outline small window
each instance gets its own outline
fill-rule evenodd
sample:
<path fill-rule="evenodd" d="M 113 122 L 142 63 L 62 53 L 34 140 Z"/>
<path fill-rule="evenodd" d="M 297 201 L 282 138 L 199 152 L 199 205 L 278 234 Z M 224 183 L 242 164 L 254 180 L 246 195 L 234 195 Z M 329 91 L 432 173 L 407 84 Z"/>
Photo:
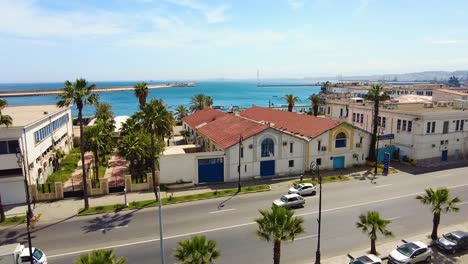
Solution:
<path fill-rule="evenodd" d="M 449 130 L 449 121 L 444 121 L 443 126 L 443 134 L 447 134 Z M 434 133 L 434 131 L 431 132 Z"/>
<path fill-rule="evenodd" d="M 353 113 L 352 116 L 352 121 L 355 122 L 356 120 L 356 113 Z"/>
<path fill-rule="evenodd" d="M 327 110 L 327 114 L 330 115 L 330 107 L 328 107 Z"/>
<path fill-rule="evenodd" d="M 408 121 L 408 126 L 407 131 L 410 132 L 412 131 L 412 121 Z"/>
<path fill-rule="evenodd" d="M 321 151 L 321 141 L 318 141 L 318 151 Z"/>
<path fill-rule="evenodd" d="M 346 139 L 347 141 L 346 135 L 342 132 L 340 133 L 336 136 L 335 143 L 335 148 L 342 148 L 346 147 Z"/>
<path fill-rule="evenodd" d="M 240 150 L 240 157 L 243 158 L 244 156 L 244 147 L 241 147 Z"/>
<path fill-rule="evenodd" d="M 427 124 L 426 133 L 430 133 L 431 131 L 431 122 L 427 122 Z"/>
<path fill-rule="evenodd" d="M 11 154 L 15 154 L 19 148 L 19 144 L 18 140 L 10 140 L 12 141 L 8 141 L 8 145 L 9 153 Z"/>
<path fill-rule="evenodd" d="M 397 122 L 397 130 L 401 130 L 401 119 L 398 119 Z"/>
<path fill-rule="evenodd" d="M 463 131 L 464 129 L 464 121 L 466 120 L 461 120 L 460 125 L 460 131 Z"/>
<path fill-rule="evenodd" d="M 8 154 L 8 152 L 7 141 L 0 141 L 0 154 Z"/>
<path fill-rule="evenodd" d="M 289 167 L 294 167 L 294 160 L 289 160 Z"/>
<path fill-rule="evenodd" d="M 364 115 L 362 113 L 361 116 L 360 123 L 362 124 L 364 119 Z"/>
<path fill-rule="evenodd" d="M 440 145 L 444 145 L 444 140 L 441 140 L 440 143 Z"/>
<path fill-rule="evenodd" d="M 405 120 L 403 120 L 403 124 L 402 129 L 404 131 L 406 131 L 407 123 L 407 121 Z"/>
<path fill-rule="evenodd" d="M 293 143 L 290 143 L 290 153 L 293 153 Z"/>
<path fill-rule="evenodd" d="M 432 123 L 431 133 L 435 133 L 435 129 L 436 123 L 435 121 L 433 122 Z"/>
<path fill-rule="evenodd" d="M 456 120 L 456 126 L 455 130 L 458 131 L 459 130 L 460 120 Z"/>
<path fill-rule="evenodd" d="M 362 144 L 363 144 L 363 137 L 360 137 L 360 139 L 359 143 Z"/>
<path fill-rule="evenodd" d="M 317 158 L 316 160 L 316 164 L 320 166 L 321 164 L 322 166 L 322 159 L 321 158 Z"/>

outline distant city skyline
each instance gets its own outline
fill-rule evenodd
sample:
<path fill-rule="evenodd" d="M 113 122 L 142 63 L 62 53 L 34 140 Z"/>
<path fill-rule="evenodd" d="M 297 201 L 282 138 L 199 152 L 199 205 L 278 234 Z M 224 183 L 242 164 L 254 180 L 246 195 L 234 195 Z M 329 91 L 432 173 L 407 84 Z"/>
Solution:
<path fill-rule="evenodd" d="M 279 0 L 275 1 L 153 0 L 64 1 L 60 0 L 0 0 L 2 15 L 0 22 L 0 47 L 2 51 L 0 69 L 0 83 L 17 82 L 60 82 L 81 77 L 96 81 L 115 80 L 165 80 L 256 79 L 258 69 L 262 78 L 297 78 L 396 74 L 427 71 L 451 71 L 468 69 L 468 19 L 464 13 L 468 8 L 468 1 L 406 0 Z"/>

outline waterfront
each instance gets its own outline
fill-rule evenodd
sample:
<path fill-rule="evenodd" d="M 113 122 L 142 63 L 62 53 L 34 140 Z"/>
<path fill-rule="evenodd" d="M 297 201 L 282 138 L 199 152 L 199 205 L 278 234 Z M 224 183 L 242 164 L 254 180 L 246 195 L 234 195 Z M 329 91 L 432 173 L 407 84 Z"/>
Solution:
<path fill-rule="evenodd" d="M 320 92 L 320 87 L 316 86 L 304 86 L 258 87 L 256 81 L 200 81 L 193 87 L 162 88 L 149 91 L 148 100 L 155 98 L 160 98 L 164 100 L 168 106 L 170 110 L 174 110 L 179 105 L 189 106 L 190 98 L 197 93 L 202 93 L 212 97 L 215 105 L 223 105 L 226 109 L 230 106 L 249 107 L 253 105 L 268 106 L 270 100 L 273 105 L 277 106 L 285 104 L 283 96 L 290 93 L 300 98 L 298 105 L 307 105 L 311 103 L 307 99 L 311 94 Z M 105 102 L 111 104 L 115 115 L 130 115 L 138 110 L 138 101 L 131 90 L 98 94 L 101 102 Z M 55 96 L 37 96 L 33 97 L 12 97 L 6 98 L 9 105 L 34 105 L 55 104 L 57 100 Z M 15 89 L 19 90 L 42 89 L 60 88 L 63 84 L 59 83 L 41 83 L 39 84 L 0 84 L 0 90 L 8 90 Z M 100 87 L 127 86 L 136 84 L 134 82 L 95 82 Z M 306 83 L 303 81 L 276 81 L 273 83 L 282 84 L 301 84 Z M 92 115 L 94 111 L 94 107 L 85 107 L 84 111 L 84 115 Z M 148 82 L 148 84 L 155 85 L 167 82 Z M 76 115 L 75 107 L 73 107 L 73 115 Z"/>

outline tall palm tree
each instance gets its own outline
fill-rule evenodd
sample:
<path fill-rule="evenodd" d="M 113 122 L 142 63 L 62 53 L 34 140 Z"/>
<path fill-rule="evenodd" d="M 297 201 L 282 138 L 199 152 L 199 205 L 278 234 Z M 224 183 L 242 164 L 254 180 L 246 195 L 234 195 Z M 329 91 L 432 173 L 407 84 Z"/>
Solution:
<path fill-rule="evenodd" d="M 281 248 L 281 242 L 294 241 L 297 235 L 305 232 L 303 225 L 304 223 L 304 219 L 300 217 L 295 217 L 294 212 L 281 207 L 277 207 L 273 206 L 271 211 L 263 210 L 259 211 L 262 216 L 254 221 L 259 225 L 256 234 L 260 239 L 268 242 L 272 241 L 274 245 L 273 250 L 273 256 L 274 264 L 280 264 Z"/>
<path fill-rule="evenodd" d="M 74 264 L 123 264 L 127 263 L 127 259 L 122 257 L 116 257 L 113 252 L 113 250 L 95 250 L 88 254 L 83 254 L 78 258 L 75 260 Z"/>
<path fill-rule="evenodd" d="M 137 97 L 139 101 L 140 106 L 141 106 L 146 103 L 146 99 L 149 93 L 149 90 L 147 84 L 144 82 L 138 82 L 134 87 L 134 91 L 135 97 Z"/>
<path fill-rule="evenodd" d="M 7 127 L 11 126 L 13 121 L 11 117 L 12 116 L 7 115 L 3 115 L 1 111 L 7 106 L 7 101 L 3 99 L 0 99 L 0 126 L 3 125 L 5 125 Z"/>
<path fill-rule="evenodd" d="M 312 104 L 313 112 L 314 116 L 318 116 L 318 111 L 320 103 L 320 97 L 318 95 L 314 94 L 308 97 L 308 100 L 310 100 Z"/>
<path fill-rule="evenodd" d="M 220 252 L 216 248 L 216 242 L 212 240 L 208 240 L 205 236 L 201 235 L 191 236 L 188 240 L 183 240 L 178 242 L 179 246 L 175 251 L 174 255 L 177 260 L 184 264 L 211 264 L 216 259 L 220 256 Z"/>
<path fill-rule="evenodd" d="M 283 98 L 284 100 L 285 98 L 285 100 L 288 105 L 288 111 L 291 112 L 292 112 L 293 108 L 295 104 L 299 99 L 299 97 L 295 96 L 292 94 L 286 94 Z"/>
<path fill-rule="evenodd" d="M 180 105 L 176 108 L 175 112 L 175 116 L 176 115 L 178 120 L 180 120 L 187 116 L 188 114 L 188 110 L 185 106 L 181 105 Z"/>
<path fill-rule="evenodd" d="M 98 119 L 113 119 L 114 115 L 114 114 L 112 110 L 112 106 L 110 104 L 106 103 L 99 102 L 96 104 L 95 117 Z"/>
<path fill-rule="evenodd" d="M 450 194 L 448 188 L 439 188 L 435 190 L 431 188 L 425 190 L 425 195 L 418 195 L 416 198 L 426 205 L 430 205 L 433 216 L 433 227 L 431 235 L 431 239 L 436 240 L 438 237 L 437 233 L 440 222 L 441 214 L 442 212 L 446 213 L 451 212 L 458 212 L 459 208 L 455 206 L 462 201 L 457 197 L 450 199 Z"/>
<path fill-rule="evenodd" d="M 84 105 L 94 105 L 98 100 L 98 95 L 93 93 L 92 93 L 96 86 L 95 84 L 88 85 L 86 79 L 77 79 L 74 84 L 69 81 L 65 81 L 65 86 L 62 90 L 62 93 L 58 95 L 59 101 L 57 102 L 57 106 L 62 107 L 67 107 L 76 104 L 78 112 L 78 121 L 80 129 L 80 148 L 82 165 L 83 187 L 84 208 L 87 209 L 89 208 L 89 204 L 87 190 L 87 179 L 85 166 L 84 153 L 84 142 L 83 131 L 82 112 Z"/>
<path fill-rule="evenodd" d="M 212 106 L 213 104 L 213 98 L 212 100 L 211 96 L 206 96 L 203 94 L 197 94 L 193 96 L 190 101 L 190 106 L 189 108 L 192 113 L 196 112 L 205 108 L 208 108 Z"/>
<path fill-rule="evenodd" d="M 378 126 L 379 108 L 380 102 L 390 99 L 390 97 L 387 92 L 384 88 L 382 84 L 373 84 L 363 99 L 371 101 L 374 103 L 373 118 L 373 129 L 370 147 L 369 150 L 368 159 L 371 161 L 376 161 L 376 142 L 377 140 Z"/>
<path fill-rule="evenodd" d="M 385 228 L 391 223 L 391 220 L 382 219 L 379 213 L 375 211 L 368 211 L 367 214 L 361 214 L 359 217 L 359 222 L 356 223 L 356 227 L 362 230 L 363 233 L 367 234 L 371 241 L 371 249 L 370 254 L 377 254 L 376 248 L 377 232 L 379 232 L 386 237 L 393 236 L 392 232 Z"/>

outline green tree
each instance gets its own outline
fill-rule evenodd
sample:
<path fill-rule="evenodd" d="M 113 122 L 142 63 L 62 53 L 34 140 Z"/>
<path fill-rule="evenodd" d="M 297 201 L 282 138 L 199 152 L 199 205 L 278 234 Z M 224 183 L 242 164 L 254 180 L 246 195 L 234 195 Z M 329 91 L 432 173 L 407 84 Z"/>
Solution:
<path fill-rule="evenodd" d="M 147 97 L 149 93 L 149 90 L 147 84 L 144 82 L 138 82 L 134 87 L 134 91 L 135 97 L 137 97 L 139 101 L 140 106 L 144 105 L 146 102 Z"/>
<path fill-rule="evenodd" d="M 178 241 L 179 247 L 175 249 L 175 253 L 174 254 L 175 258 L 183 264 L 211 264 L 216 259 L 220 257 L 220 252 L 216 248 L 216 242 L 212 240 L 208 240 L 205 236 L 201 235 L 196 235 L 191 237 L 187 240 Z"/>
<path fill-rule="evenodd" d="M 459 87 L 461 86 L 460 83 L 459 79 L 455 76 L 453 76 L 449 78 L 448 83 L 449 87 Z"/>
<path fill-rule="evenodd" d="M 62 93 L 58 95 L 59 101 L 57 102 L 57 106 L 62 107 L 67 107 L 76 104 L 78 112 L 78 121 L 80 129 L 80 147 L 82 166 L 83 187 L 84 208 L 88 210 L 89 206 L 88 195 L 86 185 L 87 187 L 87 179 L 85 167 L 84 152 L 83 122 L 82 121 L 82 112 L 84 105 L 93 105 L 97 103 L 98 99 L 98 95 L 92 93 L 96 86 L 95 84 L 88 85 L 86 79 L 77 79 L 75 83 L 71 83 L 69 80 L 65 81 L 65 86 L 62 90 Z"/>
<path fill-rule="evenodd" d="M 188 139 L 191 135 L 189 131 L 185 130 L 183 130 L 180 132 L 181 136 L 183 136 L 185 143 L 188 144 Z"/>
<path fill-rule="evenodd" d="M 3 125 L 5 125 L 7 127 L 11 126 L 13 121 L 11 117 L 11 116 L 2 114 L 2 110 L 7 106 L 7 101 L 3 99 L 0 99 L 0 126 Z"/>
<path fill-rule="evenodd" d="M 213 104 L 213 100 L 210 96 L 206 96 L 203 94 L 195 94 L 191 99 L 189 108 L 192 113 L 199 111 L 203 109 L 211 107 Z"/>
<path fill-rule="evenodd" d="M 96 119 L 106 120 L 107 119 L 112 119 L 114 118 L 114 114 L 112 110 L 112 106 L 110 104 L 106 103 L 98 102 L 96 105 L 95 115 Z"/>
<path fill-rule="evenodd" d="M 103 155 L 105 157 L 106 152 L 109 150 L 108 144 L 112 144 L 113 140 L 112 134 L 107 130 L 102 122 L 96 122 L 95 125 L 87 127 L 84 131 L 84 147 L 85 151 L 92 151 L 94 158 L 94 163 L 95 181 L 99 181 L 99 163 L 100 155 Z"/>
<path fill-rule="evenodd" d="M 180 120 L 187 116 L 188 116 L 188 110 L 185 106 L 181 105 L 180 105 L 176 108 L 175 115 L 176 115 L 178 120 Z"/>
<path fill-rule="evenodd" d="M 304 225 L 304 219 L 300 217 L 295 217 L 294 212 L 281 207 L 277 207 L 273 206 L 271 211 L 263 210 L 259 211 L 262 217 L 254 220 L 259 225 L 256 234 L 260 239 L 268 242 L 272 241 L 274 245 L 273 250 L 273 256 L 274 264 L 280 264 L 281 248 L 281 242 L 294 241 L 296 236 L 305 232 L 303 225 Z"/>
<path fill-rule="evenodd" d="M 431 235 L 431 239 L 436 240 L 438 237 L 437 233 L 440 222 L 441 214 L 442 212 L 446 213 L 451 212 L 458 212 L 459 208 L 455 206 L 462 201 L 457 197 L 450 199 L 450 191 L 446 188 L 439 188 L 435 190 L 431 188 L 427 188 L 429 189 L 425 189 L 425 195 L 418 195 L 416 198 L 426 205 L 429 205 L 433 214 L 433 226 Z"/>
<path fill-rule="evenodd" d="M 320 103 L 320 97 L 318 95 L 314 94 L 308 97 L 308 100 L 310 100 L 312 104 L 313 112 L 314 116 L 318 116 L 318 112 Z"/>
<path fill-rule="evenodd" d="M 288 111 L 291 113 L 294 107 L 294 106 L 299 99 L 298 97 L 293 95 L 294 94 L 286 94 L 283 98 L 286 102 L 288 105 Z"/>
<path fill-rule="evenodd" d="M 359 222 L 356 223 L 356 227 L 362 231 L 363 233 L 367 234 L 371 241 L 371 249 L 370 254 L 377 254 L 376 248 L 377 234 L 378 231 L 386 237 L 393 236 L 392 232 L 386 229 L 391 222 L 390 220 L 382 219 L 379 213 L 375 211 L 368 211 L 367 214 L 361 214 L 359 217 Z"/>
<path fill-rule="evenodd" d="M 83 254 L 74 261 L 74 264 L 123 264 L 127 263 L 127 259 L 122 257 L 116 257 L 113 252 L 113 250 L 95 250 L 88 254 Z"/>
<path fill-rule="evenodd" d="M 368 159 L 371 161 L 376 161 L 376 144 L 378 129 L 379 123 L 378 125 L 379 110 L 380 102 L 390 99 L 390 97 L 387 92 L 381 84 L 373 84 L 371 88 L 367 93 L 363 99 L 371 101 L 374 103 L 373 120 L 372 125 L 373 123 L 373 128 L 372 133 L 371 142 L 369 150 Z"/>

